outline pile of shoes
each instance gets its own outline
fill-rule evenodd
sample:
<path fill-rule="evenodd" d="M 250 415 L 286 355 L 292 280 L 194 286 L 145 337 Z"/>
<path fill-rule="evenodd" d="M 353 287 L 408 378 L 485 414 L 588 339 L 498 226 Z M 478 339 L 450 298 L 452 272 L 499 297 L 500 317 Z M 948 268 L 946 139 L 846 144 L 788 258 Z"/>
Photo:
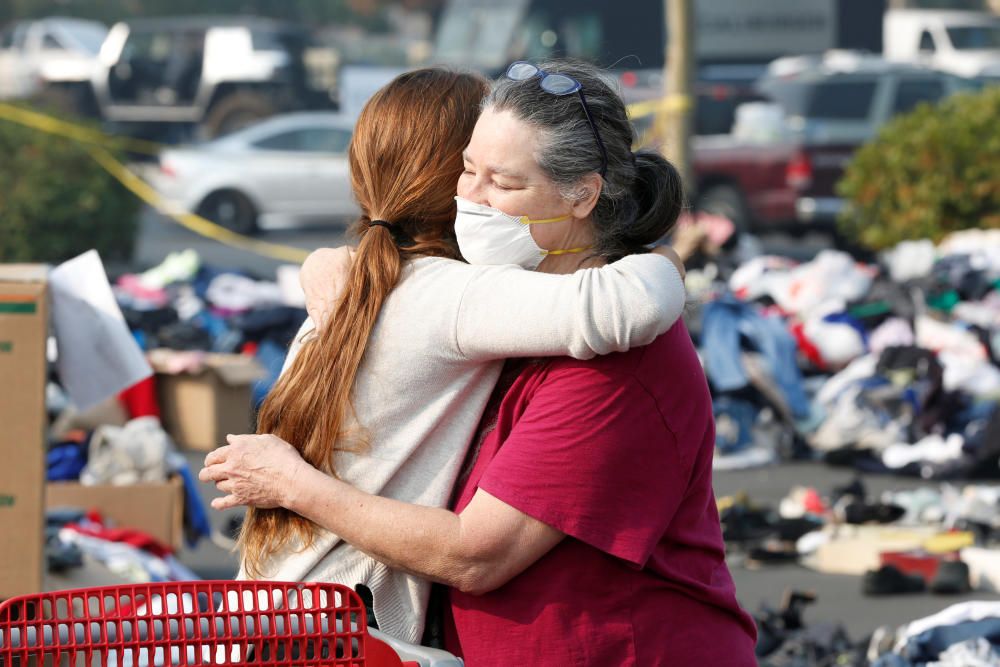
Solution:
<path fill-rule="evenodd" d="M 887 491 L 877 498 L 870 496 L 862 479 L 858 477 L 823 494 L 809 487 L 793 487 L 775 508 L 752 501 L 745 492 L 718 499 L 718 507 L 730 563 L 752 569 L 795 562 L 821 573 L 859 577 L 861 591 L 869 597 L 928 592 L 941 595 L 960 595 L 976 590 L 1000 592 L 1000 487 L 969 484 L 961 489 L 944 484 L 940 489 L 926 487 L 901 491 Z"/>
<path fill-rule="evenodd" d="M 802 617 L 804 608 L 816 601 L 816 596 L 809 592 L 788 590 L 777 610 L 764 605 L 754 616 L 758 629 L 758 639 L 756 653 L 761 667 L 862 667 L 868 664 L 865 658 L 865 647 L 852 641 L 843 626 L 833 623 L 816 623 L 807 625 Z"/>

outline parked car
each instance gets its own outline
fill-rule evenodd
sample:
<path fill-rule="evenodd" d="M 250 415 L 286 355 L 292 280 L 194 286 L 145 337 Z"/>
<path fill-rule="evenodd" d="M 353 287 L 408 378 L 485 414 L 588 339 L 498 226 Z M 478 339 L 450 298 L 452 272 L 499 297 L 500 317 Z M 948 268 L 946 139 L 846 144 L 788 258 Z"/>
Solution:
<path fill-rule="evenodd" d="M 922 64 L 954 73 L 963 77 L 1000 76 L 1000 17 L 987 12 L 909 9 L 891 9 L 886 12 L 883 23 L 883 36 L 884 52 L 887 59 Z"/>
<path fill-rule="evenodd" d="M 767 142 L 749 140 L 736 135 L 695 138 L 693 149 L 698 208 L 730 217 L 739 228 L 775 226 L 791 223 L 832 223 L 844 206 L 834 187 L 857 147 L 874 137 L 885 122 L 923 102 L 935 102 L 955 92 L 972 87 L 970 83 L 951 74 L 911 65 L 891 64 L 877 57 L 840 54 L 825 58 L 786 60 L 774 63 L 769 73 L 754 85 L 760 95 L 777 103 L 785 114 L 787 131 L 782 138 Z"/>
<path fill-rule="evenodd" d="M 98 22 L 69 18 L 52 18 L 15 22 L 0 33 L 0 99 L 28 98 L 49 90 L 66 86 L 87 85 L 93 75 L 99 51 L 108 31 L 106 26 Z"/>
<path fill-rule="evenodd" d="M 193 211 L 233 231 L 250 234 L 260 230 L 310 223 L 343 220 L 359 214 L 359 208 L 352 198 L 347 153 L 353 127 L 353 119 L 334 113 L 301 112 L 276 116 L 205 144 L 166 150 L 160 156 L 159 169 L 152 176 L 153 184 L 172 207 L 184 211 Z"/>
<path fill-rule="evenodd" d="M 159 139 L 187 136 L 194 127 L 206 138 L 219 136 L 281 111 L 333 109 L 333 61 L 315 57 L 307 31 L 300 26 L 266 19 L 242 17 L 147 18 L 113 25 L 101 45 L 96 67 L 85 81 L 78 82 L 72 90 L 75 110 L 116 124 L 129 125 L 124 131 Z"/>

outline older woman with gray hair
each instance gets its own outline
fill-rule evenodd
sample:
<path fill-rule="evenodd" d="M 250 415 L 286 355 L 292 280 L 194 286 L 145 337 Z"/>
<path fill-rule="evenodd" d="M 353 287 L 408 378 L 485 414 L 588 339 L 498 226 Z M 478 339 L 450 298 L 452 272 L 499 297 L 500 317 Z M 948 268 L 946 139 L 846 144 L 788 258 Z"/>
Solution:
<path fill-rule="evenodd" d="M 448 649 L 464 657 L 467 665 L 754 665 L 755 624 L 739 606 L 726 562 L 711 478 L 714 430 L 710 397 L 702 367 L 682 321 L 647 346 L 586 361 L 565 358 L 509 361 L 484 415 L 454 494 L 453 510 L 419 506 L 368 494 L 305 463 L 292 448 L 266 436 L 249 436 L 230 445 L 253 459 L 224 503 L 285 507 L 329 530 L 379 562 L 450 586 Z M 672 229 L 682 208 L 680 175 L 660 154 L 633 150 L 634 132 L 622 101 L 593 66 L 574 62 L 519 63 L 493 86 L 464 155 L 465 169 L 458 183 L 457 239 L 464 258 L 472 264 L 516 263 L 546 273 L 571 273 L 640 253 Z"/>

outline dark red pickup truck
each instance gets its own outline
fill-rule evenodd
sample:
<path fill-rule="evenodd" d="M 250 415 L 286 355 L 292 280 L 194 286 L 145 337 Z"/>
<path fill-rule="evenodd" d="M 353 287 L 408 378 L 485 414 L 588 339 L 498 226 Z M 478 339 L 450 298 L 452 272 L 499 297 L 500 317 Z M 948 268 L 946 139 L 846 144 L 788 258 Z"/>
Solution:
<path fill-rule="evenodd" d="M 697 208 L 729 217 L 740 229 L 782 226 L 792 223 L 831 223 L 843 207 L 842 200 L 835 195 L 835 184 L 859 144 L 854 143 L 821 145 L 793 142 L 762 144 L 735 140 L 728 136 L 695 138 L 694 155 L 694 170 L 698 185 Z"/>
<path fill-rule="evenodd" d="M 776 102 L 785 113 L 789 130 L 785 139 L 777 142 L 744 141 L 733 135 L 698 136 L 693 140 L 693 166 L 696 179 L 696 208 L 727 216 L 742 230 L 804 224 L 832 224 L 844 205 L 834 188 L 857 147 L 874 137 L 887 120 L 924 102 L 935 102 L 954 92 L 970 88 L 969 83 L 945 73 L 871 59 L 849 69 L 837 70 L 823 64 L 779 76 L 767 76 L 754 86 L 761 95 Z"/>

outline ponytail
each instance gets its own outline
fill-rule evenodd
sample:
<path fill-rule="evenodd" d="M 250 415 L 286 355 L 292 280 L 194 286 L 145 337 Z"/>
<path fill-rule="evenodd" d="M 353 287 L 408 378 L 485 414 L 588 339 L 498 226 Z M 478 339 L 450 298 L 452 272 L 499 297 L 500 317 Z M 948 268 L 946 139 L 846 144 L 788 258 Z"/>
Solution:
<path fill-rule="evenodd" d="M 636 218 L 623 230 L 627 245 L 633 246 L 646 245 L 653 243 L 671 231 L 676 223 L 682 209 L 684 195 L 681 176 L 672 163 L 658 153 L 650 151 L 641 151 L 635 154 L 636 175 L 631 190 L 631 195 L 637 206 Z"/>
<path fill-rule="evenodd" d="M 364 447 L 357 434 L 346 433 L 345 427 L 351 406 L 351 391 L 367 347 L 368 341 L 384 302 L 398 280 L 401 267 L 400 253 L 388 228 L 374 224 L 362 235 L 340 300 L 333 315 L 315 338 L 304 343 L 299 353 L 264 402 L 258 415 L 258 433 L 271 433 L 290 443 L 296 443 L 304 460 L 315 467 L 335 475 L 332 457 L 335 451 L 359 451 Z M 267 576 L 262 570 L 263 556 L 278 551 L 293 534 L 306 547 L 312 542 L 312 523 L 286 508 L 261 509 L 252 507 L 248 510 L 240 540 L 244 558 L 244 567 L 250 577 Z M 335 406 L 340 409 L 316 410 L 315 415 L 308 412 L 288 413 L 287 408 L 308 408 L 297 400 L 298 396 L 309 396 L 315 406 Z M 338 354 L 328 354 L 327 350 L 337 350 Z"/>

